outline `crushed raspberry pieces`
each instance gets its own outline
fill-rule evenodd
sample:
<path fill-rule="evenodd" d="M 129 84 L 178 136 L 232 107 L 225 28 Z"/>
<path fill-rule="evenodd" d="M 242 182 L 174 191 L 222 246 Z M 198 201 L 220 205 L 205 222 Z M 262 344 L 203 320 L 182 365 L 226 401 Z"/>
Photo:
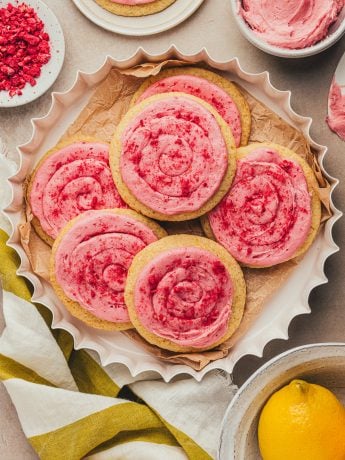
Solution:
<path fill-rule="evenodd" d="M 51 56 L 49 40 L 50 41 L 49 35 L 44 31 L 44 23 L 37 15 L 34 9 L 24 3 L 15 6 L 10 3 L 5 7 L 0 9 L 0 91 L 8 91 L 11 97 L 22 94 L 22 90 L 28 82 L 31 86 L 36 86 L 36 79 L 40 76 L 42 66 L 50 60 Z"/>
<path fill-rule="evenodd" d="M 148 282 L 150 286 L 150 288 L 155 288 L 157 285 L 158 281 L 155 275 L 151 274 L 148 278 Z"/>
<path fill-rule="evenodd" d="M 223 105 L 221 101 L 220 101 L 215 97 L 213 95 L 211 101 L 213 106 L 218 110 L 216 111 L 219 111 L 223 109 Z"/>
<path fill-rule="evenodd" d="M 202 318 L 202 322 L 203 326 L 208 326 L 212 324 L 218 317 L 218 312 L 215 308 L 208 316 L 203 316 Z"/>
<path fill-rule="evenodd" d="M 290 174 L 292 172 L 293 166 L 292 162 L 287 160 L 284 160 L 281 164 L 280 166 L 288 173 Z"/>
<path fill-rule="evenodd" d="M 92 209 L 96 208 L 96 207 L 98 203 L 98 199 L 95 195 L 92 199 L 91 204 L 91 208 L 94 208 Z"/>
<path fill-rule="evenodd" d="M 139 165 L 139 164 L 141 160 L 141 154 L 140 152 L 136 152 L 131 155 L 130 160 L 131 160 L 133 164 L 138 165 Z"/>
<path fill-rule="evenodd" d="M 181 178 L 180 181 L 181 190 L 181 194 L 183 197 L 187 197 L 190 195 L 191 191 L 191 184 L 189 180 L 187 179 Z"/>
<path fill-rule="evenodd" d="M 220 262 L 218 261 L 214 261 L 212 265 L 212 269 L 213 273 L 217 275 L 221 275 L 225 273 L 225 269 L 224 265 Z"/>

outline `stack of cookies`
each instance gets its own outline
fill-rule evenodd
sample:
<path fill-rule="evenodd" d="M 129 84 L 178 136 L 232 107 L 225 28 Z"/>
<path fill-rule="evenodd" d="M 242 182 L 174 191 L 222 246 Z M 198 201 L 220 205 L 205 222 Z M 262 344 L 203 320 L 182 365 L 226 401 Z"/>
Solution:
<path fill-rule="evenodd" d="M 53 247 L 51 261 L 51 282 L 57 294 L 71 314 L 93 327 L 108 330 L 123 330 L 135 327 L 139 334 L 150 343 L 174 352 L 192 352 L 209 350 L 230 338 L 241 322 L 246 302 L 246 288 L 241 266 L 260 268 L 276 265 L 301 255 L 308 249 L 315 237 L 320 224 L 321 210 L 317 181 L 312 170 L 300 156 L 285 147 L 269 143 L 247 145 L 251 127 L 251 114 L 245 98 L 237 86 L 219 75 L 204 69 L 183 67 L 165 70 L 145 81 L 134 95 L 129 109 L 117 127 L 110 146 L 100 140 L 88 138 L 75 138 L 58 145 L 43 157 L 29 180 L 27 199 L 34 217 L 33 224 L 38 234 Z M 167 235 L 160 223 L 200 218 L 206 236 L 182 235 Z"/>

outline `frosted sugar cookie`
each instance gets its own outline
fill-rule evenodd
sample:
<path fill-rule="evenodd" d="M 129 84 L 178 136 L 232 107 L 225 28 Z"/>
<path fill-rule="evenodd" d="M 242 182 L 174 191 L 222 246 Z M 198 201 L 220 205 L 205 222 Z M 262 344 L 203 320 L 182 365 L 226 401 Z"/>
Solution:
<path fill-rule="evenodd" d="M 132 327 L 124 300 L 124 288 L 128 269 L 134 256 L 147 245 L 166 235 L 165 231 L 155 223 L 131 210 L 123 209 L 93 210 L 85 212 L 71 221 L 62 229 L 54 243 L 51 259 L 50 279 L 55 291 L 71 314 L 91 326 L 99 329 L 114 330 L 128 329 Z"/>
<path fill-rule="evenodd" d="M 135 256 L 128 273 L 125 292 L 125 298 L 131 321 L 139 333 L 149 342 L 162 348 L 178 352 L 191 352 L 211 349 L 228 339 L 238 327 L 242 318 L 246 293 L 245 282 L 239 265 L 222 246 L 205 238 L 188 235 L 172 235 L 151 244 Z"/>
<path fill-rule="evenodd" d="M 150 217 L 160 220 L 180 221 L 196 218 L 206 213 L 218 203 L 228 190 L 233 178 L 236 164 L 234 140 L 229 127 L 214 108 L 199 98 L 181 93 L 167 93 L 150 97 L 130 109 L 116 129 L 111 145 L 110 156 L 110 165 L 117 188 L 124 201 L 132 208 Z"/>
<path fill-rule="evenodd" d="M 232 82 L 211 71 L 195 67 L 181 67 L 168 69 L 161 71 L 158 75 L 147 78 L 134 95 L 130 105 L 132 105 L 154 95 L 167 92 L 182 92 L 199 97 L 214 107 L 230 127 L 237 147 L 248 144 L 251 126 L 251 116 L 248 104 L 238 87 Z"/>
<path fill-rule="evenodd" d="M 230 190 L 218 206 L 203 219 L 204 230 L 208 236 L 213 237 L 220 243 L 242 264 L 252 267 L 267 267 L 281 263 L 302 254 L 308 249 L 315 237 L 320 224 L 321 210 L 317 181 L 312 170 L 300 156 L 283 146 L 267 143 L 257 143 L 239 149 L 236 175 Z"/>
<path fill-rule="evenodd" d="M 128 208 L 121 198 L 113 181 L 109 165 L 109 145 L 104 142 L 87 138 L 74 138 L 68 141 L 61 143 L 46 153 L 40 161 L 29 179 L 27 191 L 27 199 L 34 217 L 32 222 L 35 229 L 42 239 L 51 245 L 62 227 L 70 220 L 82 212 L 92 209 L 113 208 Z"/>
<path fill-rule="evenodd" d="M 157 13 L 164 10 L 175 2 L 177 0 L 95 0 L 100 6 L 112 13 L 121 16 L 136 17 L 149 15 Z"/>

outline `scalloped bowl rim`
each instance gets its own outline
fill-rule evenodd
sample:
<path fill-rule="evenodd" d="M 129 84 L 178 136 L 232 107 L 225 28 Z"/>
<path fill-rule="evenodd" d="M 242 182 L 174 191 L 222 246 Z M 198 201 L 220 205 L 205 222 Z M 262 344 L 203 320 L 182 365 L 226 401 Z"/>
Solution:
<path fill-rule="evenodd" d="M 273 328 L 253 346 L 244 352 L 236 352 L 236 346 L 228 356 L 219 360 L 212 362 L 200 371 L 195 370 L 187 365 L 168 363 L 156 359 L 153 367 L 139 359 L 135 363 L 126 356 L 117 356 L 116 360 L 109 358 L 109 353 L 102 344 L 90 346 L 73 324 L 61 325 L 53 311 L 52 329 L 58 328 L 66 330 L 73 336 L 75 349 L 88 348 L 97 352 L 103 366 L 114 362 L 124 364 L 134 378 L 144 372 L 151 371 L 159 374 L 166 382 L 178 375 L 190 375 L 200 382 L 204 375 L 214 369 L 221 369 L 231 373 L 236 362 L 245 355 L 254 355 L 262 358 L 264 347 L 273 339 L 288 339 L 288 332 L 289 324 L 296 315 L 310 313 L 308 298 L 311 290 L 315 287 L 328 282 L 324 272 L 324 264 L 327 258 L 339 250 L 332 237 L 332 227 L 342 214 L 335 206 L 332 200 L 333 189 L 338 185 L 338 180 L 328 174 L 323 165 L 323 161 L 328 148 L 316 143 L 310 136 L 311 118 L 299 115 L 291 108 L 291 91 L 279 91 L 271 84 L 268 72 L 252 73 L 243 70 L 237 57 L 223 61 L 215 61 L 209 55 L 206 48 L 202 48 L 198 53 L 184 54 L 173 44 L 166 52 L 155 54 L 150 54 L 140 47 L 129 58 L 118 60 L 108 55 L 101 66 L 95 72 L 86 72 L 78 71 L 75 80 L 70 89 L 63 92 L 55 92 L 51 94 L 52 102 L 47 114 L 39 118 L 31 118 L 32 135 L 28 142 L 17 147 L 19 158 L 19 167 L 15 175 L 9 178 L 12 193 L 11 202 L 4 212 L 11 222 L 12 230 L 8 243 L 18 254 L 21 262 L 18 273 L 27 278 L 34 286 L 33 300 L 44 304 L 51 310 L 42 297 L 44 286 L 49 286 L 47 282 L 43 281 L 34 273 L 23 269 L 24 261 L 28 262 L 27 256 L 20 244 L 16 239 L 16 229 L 11 217 L 15 200 L 14 189 L 20 187 L 23 180 L 20 176 L 23 164 L 23 156 L 35 139 L 37 132 L 43 124 L 53 116 L 56 104 L 74 90 L 80 80 L 91 79 L 98 74 L 103 75 L 99 82 L 106 76 L 110 68 L 115 66 L 121 70 L 145 61 L 158 62 L 167 59 L 181 59 L 194 63 L 202 61 L 219 70 L 226 70 L 230 66 L 234 66 L 241 77 L 245 76 L 251 79 L 261 80 L 265 91 L 269 88 L 274 94 L 276 98 L 285 102 L 285 108 L 293 121 L 303 126 L 303 132 L 309 142 L 319 153 L 318 157 L 320 166 L 331 185 L 331 208 L 334 214 L 325 224 L 325 238 L 328 246 L 318 255 L 317 264 L 318 273 L 305 285 L 301 295 L 302 299 L 301 303 L 295 307 L 288 320 Z M 238 342 L 245 341 L 246 335 Z"/>

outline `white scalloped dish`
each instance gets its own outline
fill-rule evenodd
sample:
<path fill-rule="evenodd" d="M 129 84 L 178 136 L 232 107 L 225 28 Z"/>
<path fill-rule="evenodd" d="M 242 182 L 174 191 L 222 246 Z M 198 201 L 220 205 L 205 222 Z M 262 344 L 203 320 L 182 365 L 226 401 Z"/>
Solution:
<path fill-rule="evenodd" d="M 324 273 L 324 261 L 339 249 L 332 239 L 332 227 L 341 214 L 335 207 L 331 198 L 331 208 L 333 215 L 322 227 L 313 245 L 285 283 L 267 303 L 248 331 L 234 346 L 227 357 L 212 362 L 199 372 L 186 365 L 169 363 L 154 356 L 120 332 L 109 332 L 92 329 L 71 316 L 54 294 L 53 290 L 49 284 L 32 272 L 28 259 L 21 244 L 17 225 L 20 223 L 23 209 L 23 191 L 22 184 L 33 165 L 48 149 L 55 145 L 61 136 L 87 103 L 97 86 L 107 75 L 112 66 L 124 69 L 149 61 L 157 62 L 170 58 L 177 58 L 193 63 L 202 61 L 214 68 L 225 72 L 225 76 L 239 83 L 255 97 L 266 105 L 290 124 L 302 132 L 318 156 L 318 160 L 324 175 L 330 183 L 333 190 L 338 182 L 324 170 L 323 161 L 327 148 L 317 144 L 310 138 L 309 131 L 312 120 L 298 115 L 292 110 L 290 103 L 290 92 L 280 92 L 271 85 L 268 73 L 254 74 L 244 72 L 236 58 L 226 63 L 214 62 L 204 50 L 193 56 L 184 56 L 174 47 L 162 55 L 150 56 L 140 48 L 135 55 L 127 60 L 117 61 L 108 56 L 102 67 L 92 74 L 79 73 L 72 88 L 65 93 L 53 93 L 50 111 L 45 117 L 33 120 L 33 134 L 31 140 L 18 148 L 21 159 L 21 165 L 17 174 L 10 179 L 13 192 L 13 200 L 6 213 L 12 223 L 13 231 L 8 244 L 19 253 L 21 261 L 19 273 L 31 281 L 34 287 L 33 300 L 47 306 L 53 313 L 52 327 L 67 330 L 73 336 L 76 349 L 85 348 L 94 350 L 99 354 L 102 364 L 121 363 L 127 366 L 133 376 L 145 371 L 154 371 L 167 381 L 179 374 L 189 374 L 199 381 L 208 372 L 214 368 L 232 372 L 234 366 L 241 357 L 249 354 L 261 356 L 265 345 L 273 339 L 288 337 L 288 328 L 291 321 L 296 315 L 309 313 L 308 296 L 313 288 L 328 281 Z"/>

